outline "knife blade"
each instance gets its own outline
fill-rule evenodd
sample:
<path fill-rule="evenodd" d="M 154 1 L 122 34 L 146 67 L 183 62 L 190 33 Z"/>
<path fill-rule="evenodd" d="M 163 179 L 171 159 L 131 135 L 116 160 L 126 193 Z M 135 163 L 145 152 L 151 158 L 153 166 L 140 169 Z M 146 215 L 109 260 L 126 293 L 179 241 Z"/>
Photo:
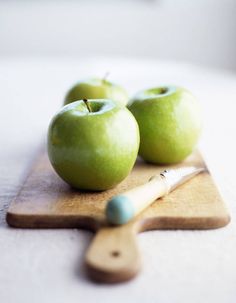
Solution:
<path fill-rule="evenodd" d="M 204 167 L 187 166 L 175 169 L 165 170 L 159 174 L 151 177 L 148 182 L 140 186 L 134 188 L 116 196 L 112 197 L 107 203 L 105 212 L 106 216 L 108 222 L 115 225 L 121 225 L 127 223 L 156 200 L 168 194 L 176 188 L 191 179 L 198 174 L 206 170 Z"/>

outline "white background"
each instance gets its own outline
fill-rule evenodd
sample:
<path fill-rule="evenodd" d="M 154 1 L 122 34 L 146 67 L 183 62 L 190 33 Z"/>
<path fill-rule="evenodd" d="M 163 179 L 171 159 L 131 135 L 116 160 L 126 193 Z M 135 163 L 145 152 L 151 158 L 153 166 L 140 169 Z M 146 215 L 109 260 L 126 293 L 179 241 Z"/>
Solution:
<path fill-rule="evenodd" d="M 149 57 L 161 59 L 172 59 L 184 61 L 189 61 L 222 68 L 236 69 L 236 2 L 232 0 L 125 0 L 43 0 L 39 1 L 31 0 L 0 0 L 0 55 L 48 55 L 52 56 L 59 55 L 67 56 L 100 55 L 135 57 Z"/>

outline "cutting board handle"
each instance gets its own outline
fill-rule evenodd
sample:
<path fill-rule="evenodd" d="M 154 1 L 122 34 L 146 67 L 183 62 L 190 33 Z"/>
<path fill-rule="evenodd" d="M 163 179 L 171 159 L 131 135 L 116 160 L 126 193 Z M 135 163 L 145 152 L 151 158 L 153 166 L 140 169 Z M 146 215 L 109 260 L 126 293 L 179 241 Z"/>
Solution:
<path fill-rule="evenodd" d="M 109 283 L 120 282 L 128 280 L 135 276 L 138 272 L 140 268 L 140 256 L 136 241 L 136 233 L 131 223 L 118 227 L 105 227 L 100 229 L 95 236 L 87 252 L 85 259 L 86 264 L 90 277 L 97 281 Z"/>

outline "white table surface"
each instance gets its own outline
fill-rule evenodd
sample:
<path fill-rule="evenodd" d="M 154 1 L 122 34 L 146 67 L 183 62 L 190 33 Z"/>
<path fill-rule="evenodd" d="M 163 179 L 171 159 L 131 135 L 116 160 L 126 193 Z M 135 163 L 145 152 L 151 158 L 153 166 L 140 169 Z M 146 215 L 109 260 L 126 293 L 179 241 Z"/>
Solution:
<path fill-rule="evenodd" d="M 51 302 L 55 303 L 92 302 L 153 302 L 168 303 L 166 302 L 236 303 L 236 174 L 236 74 L 220 71 L 209 70 L 199 67 L 181 63 L 128 59 L 83 58 L 79 60 L 75 58 L 54 58 L 50 59 L 36 58 L 0 58 L 0 303 L 26 303 Z M 231 213 L 232 221 L 227 227 L 218 230 L 202 231 L 152 231 L 139 235 L 138 240 L 143 260 L 143 269 L 135 279 L 126 283 L 115 285 L 96 284 L 87 279 L 83 267 L 84 254 L 92 238 L 91 232 L 76 230 L 25 230 L 9 228 L 5 221 L 5 213 L 10 202 L 17 192 L 35 151 L 45 136 L 49 120 L 61 104 L 64 95 L 69 86 L 79 79 L 92 75 L 103 76 L 107 71 L 111 72 L 110 79 L 126 86 L 131 95 L 141 88 L 146 88 L 160 84 L 171 83 L 187 87 L 198 97 L 204 110 L 205 126 L 200 146 L 222 195 Z"/>

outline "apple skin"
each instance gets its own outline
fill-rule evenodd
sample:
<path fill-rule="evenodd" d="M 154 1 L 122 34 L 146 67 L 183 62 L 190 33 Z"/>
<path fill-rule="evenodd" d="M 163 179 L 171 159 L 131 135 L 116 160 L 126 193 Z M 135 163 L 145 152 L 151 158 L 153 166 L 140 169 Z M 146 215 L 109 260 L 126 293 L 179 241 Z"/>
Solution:
<path fill-rule="evenodd" d="M 134 117 L 126 107 L 120 107 L 110 100 L 87 100 L 93 112 L 89 112 L 84 102 L 82 100 L 71 103 L 65 106 L 55 115 L 50 124 L 48 132 L 48 153 L 51 164 L 57 173 L 62 179 L 73 187 L 84 190 L 100 191 L 112 188 L 122 181 L 129 173 L 133 167 L 138 153 L 139 143 L 139 132 L 137 123 Z"/>
<path fill-rule="evenodd" d="M 192 153 L 199 139 L 202 127 L 201 110 L 197 101 L 190 92 L 183 88 L 174 86 L 164 86 L 141 91 L 128 103 L 128 108 L 133 114 L 138 122 L 140 133 L 140 142 L 139 155 L 148 162 L 158 164 L 170 164 L 180 162 Z"/>
<path fill-rule="evenodd" d="M 127 93 L 125 89 L 118 85 L 104 79 L 95 78 L 91 78 L 86 80 L 79 82 L 72 87 L 68 92 L 66 96 L 64 101 L 64 105 L 68 104 L 75 101 L 85 99 L 109 99 L 114 101 L 118 105 L 122 106 L 126 106 L 129 98 Z"/>

